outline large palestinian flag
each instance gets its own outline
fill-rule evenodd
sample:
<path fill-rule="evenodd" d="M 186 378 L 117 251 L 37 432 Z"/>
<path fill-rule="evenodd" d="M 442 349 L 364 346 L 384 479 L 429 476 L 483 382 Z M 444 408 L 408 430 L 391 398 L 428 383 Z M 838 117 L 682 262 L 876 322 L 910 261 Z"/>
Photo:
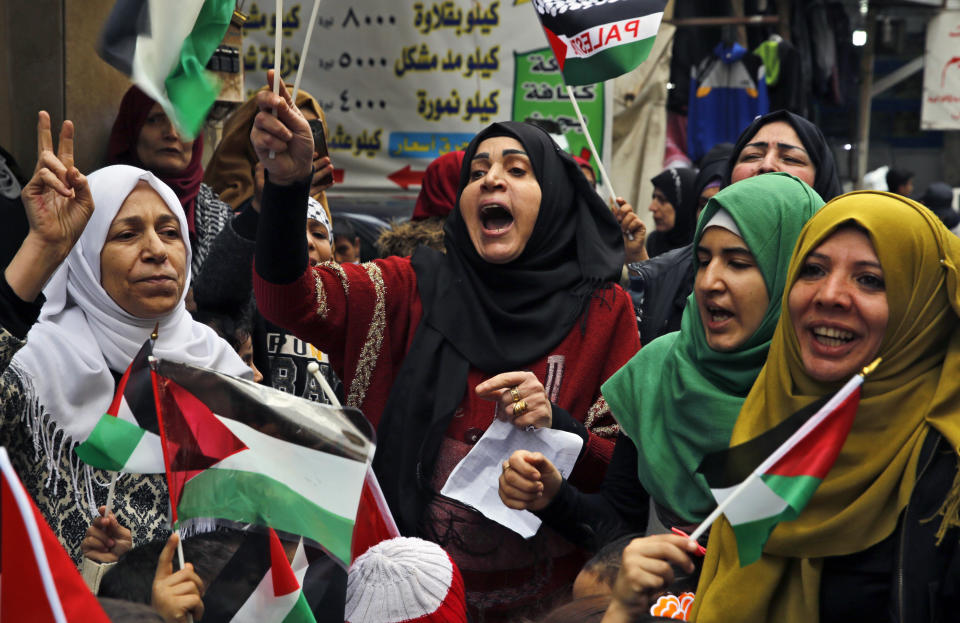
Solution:
<path fill-rule="evenodd" d="M 325 406 L 211 370 L 160 360 L 155 375 L 155 391 L 174 523 L 200 517 L 258 524 L 310 539 L 323 547 L 346 566 L 350 564 L 351 538 L 365 475 L 374 450 L 371 427 L 358 410 Z"/>
<path fill-rule="evenodd" d="M 165 469 L 163 459 L 149 360 L 152 355 L 152 340 L 147 339 L 120 380 L 113 401 L 86 440 L 74 449 L 78 457 L 89 465 L 106 470 L 140 474 L 147 473 L 162 473 Z"/>
<path fill-rule="evenodd" d="M 834 396 L 822 399 L 793 414 L 775 427 L 747 442 L 706 456 L 697 470 L 705 476 L 719 505 L 727 504 L 723 511 L 735 533 L 741 567 L 759 560 L 764 544 L 777 523 L 797 518 L 819 485 L 826 477 L 840 452 L 853 423 L 859 403 L 863 375 L 857 375 Z"/>
<path fill-rule="evenodd" d="M 532 0 L 567 85 L 592 84 L 616 77 L 633 69 L 647 58 L 656 38 L 666 1 L 662 0 L 621 0 L 614 2 L 600 2 L 596 0 Z"/>
<path fill-rule="evenodd" d="M 226 33 L 235 7 L 234 0 L 118 0 L 104 25 L 97 50 L 104 60 L 124 73 L 151 98 L 160 103 L 179 131 L 191 140 L 196 136 L 219 92 L 219 87 L 206 70 L 207 64 Z"/>
<path fill-rule="evenodd" d="M 0 532 L 2 539 L 0 556 L 0 620 L 39 623 L 67 623 L 75 621 L 94 623 L 110 623 L 108 618 L 84 582 L 75 565 L 39 512 L 17 475 L 4 448 L 0 448 Z"/>

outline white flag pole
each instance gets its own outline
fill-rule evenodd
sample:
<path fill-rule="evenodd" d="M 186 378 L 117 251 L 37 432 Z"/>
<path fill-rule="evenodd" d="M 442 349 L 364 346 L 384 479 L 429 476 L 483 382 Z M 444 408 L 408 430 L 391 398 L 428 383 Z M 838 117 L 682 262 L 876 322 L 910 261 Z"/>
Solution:
<path fill-rule="evenodd" d="M 741 492 L 772 467 L 796 445 L 816 428 L 842 404 L 864 381 L 865 376 L 871 373 L 880 363 L 882 359 L 878 358 L 866 367 L 861 372 L 854 376 L 812 416 L 751 473 L 746 479 L 737 486 L 697 528 L 689 537 L 693 540 L 697 540 Z"/>
<path fill-rule="evenodd" d="M 279 96 L 279 83 L 281 79 L 281 66 L 282 24 L 282 20 L 283 0 L 275 0 L 275 21 L 274 72 L 273 93 Z M 275 159 L 275 151 L 270 149 L 269 158 Z M 275 107 L 271 113 L 277 117 L 277 111 Z"/>
<path fill-rule="evenodd" d="M 312 374 L 318 382 L 332 405 L 335 407 L 340 407 L 342 406 L 332 388 L 324 376 L 320 373 L 318 363 L 312 360 L 307 367 L 308 372 Z"/>
<path fill-rule="evenodd" d="M 297 73 L 292 94 L 292 100 L 295 106 L 300 85 L 304 67 L 308 52 L 312 36 L 313 29 L 317 19 L 317 15 L 321 0 L 314 0 L 314 2 L 306 34 L 306 36 L 299 60 Z"/>
<path fill-rule="evenodd" d="M 177 549 L 179 565 L 180 569 L 183 569 L 185 565 L 185 562 L 182 544 L 182 536 L 178 527 L 175 531 L 178 537 Z M 186 623 L 194 623 L 194 621 L 191 613 L 187 611 L 186 616 Z"/>
<path fill-rule="evenodd" d="M 118 478 L 118 472 L 113 472 L 109 486 L 103 517 L 106 518 L 112 510 L 113 502 L 114 504 L 116 482 Z"/>
<path fill-rule="evenodd" d="M 602 155 L 598 152 L 590 134 L 577 101 L 570 85 L 565 85 L 567 93 L 589 147 L 598 165 L 602 177 L 606 186 L 610 190 L 611 199 L 615 205 L 617 195 L 612 185 L 612 181 L 606 170 L 602 161 Z M 628 236 L 631 241 L 635 238 L 632 233 L 627 233 Z"/>
<path fill-rule="evenodd" d="M 594 155 L 603 178 L 606 185 L 609 189 L 611 194 L 611 199 L 616 200 L 616 194 L 612 185 L 612 181 L 607 172 L 603 164 L 601 155 L 597 150 L 588 129 L 577 101 L 570 86 L 566 84 L 566 90 L 571 103 L 573 105 L 579 124 L 591 150 Z"/>

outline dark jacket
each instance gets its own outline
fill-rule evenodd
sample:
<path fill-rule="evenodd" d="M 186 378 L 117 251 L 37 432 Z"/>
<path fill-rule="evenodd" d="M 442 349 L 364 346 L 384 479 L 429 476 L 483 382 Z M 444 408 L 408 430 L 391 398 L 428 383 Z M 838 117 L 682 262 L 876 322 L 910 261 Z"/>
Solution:
<path fill-rule="evenodd" d="M 631 272 L 629 290 L 637 311 L 638 321 L 642 344 L 646 344 L 663 334 L 679 330 L 682 314 L 686 301 L 693 289 L 694 275 L 694 263 L 693 244 L 688 244 L 643 262 L 633 263 L 628 266 Z"/>
<path fill-rule="evenodd" d="M 851 555 L 825 558 L 821 583 L 821 623 L 857 620 L 936 623 L 956 620 L 960 607 L 960 529 L 949 530 L 938 547 L 936 536 L 942 517 L 937 514 L 957 475 L 958 467 L 957 456 L 938 432 L 931 431 L 924 442 L 919 462 L 917 483 L 897 528 L 891 536 L 868 549 Z"/>

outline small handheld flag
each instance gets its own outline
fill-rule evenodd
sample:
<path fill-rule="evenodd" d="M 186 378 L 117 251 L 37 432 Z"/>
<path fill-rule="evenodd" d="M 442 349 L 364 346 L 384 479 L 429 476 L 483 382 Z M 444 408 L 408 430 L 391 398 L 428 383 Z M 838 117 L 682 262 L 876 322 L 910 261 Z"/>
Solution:
<path fill-rule="evenodd" d="M 86 463 L 94 467 L 111 471 L 142 474 L 165 472 L 150 371 L 148 360 L 152 355 L 153 339 L 147 339 L 120 380 L 113 401 L 85 441 L 75 448 L 76 455 Z"/>
<path fill-rule="evenodd" d="M 837 458 L 851 428 L 859 405 L 861 386 L 864 380 L 880 363 L 878 359 L 852 378 L 832 397 L 819 400 L 792 415 L 778 425 L 752 440 L 706 456 L 697 471 L 705 476 L 719 505 L 691 536 L 695 540 L 706 531 L 721 513 L 725 514 L 735 533 L 741 567 L 759 560 L 764 544 L 777 523 L 797 518 L 819 485 L 826 477 Z"/>
<path fill-rule="evenodd" d="M 197 135 L 219 92 L 219 87 L 205 69 L 207 64 L 226 33 L 235 7 L 235 0 L 181 0 L 175 4 L 162 0 L 118 0 L 105 23 L 97 48 L 101 58 L 127 75 L 146 94 L 160 104 L 180 132 L 190 141 Z"/>
<path fill-rule="evenodd" d="M 14 470 L 5 448 L 0 448 L 0 522 L 2 537 L 0 560 L 0 619 L 7 621 L 28 621 L 40 623 L 67 623 L 71 621 L 88 621 L 92 623 L 108 623 L 108 618 L 84 582 L 75 565 L 39 512 Z"/>
<path fill-rule="evenodd" d="M 621 0 L 617 2 L 584 2 L 580 0 L 533 0 L 537 13 L 567 85 L 592 84 L 616 77 L 632 70 L 647 58 L 653 46 L 666 4 L 666 0 Z"/>

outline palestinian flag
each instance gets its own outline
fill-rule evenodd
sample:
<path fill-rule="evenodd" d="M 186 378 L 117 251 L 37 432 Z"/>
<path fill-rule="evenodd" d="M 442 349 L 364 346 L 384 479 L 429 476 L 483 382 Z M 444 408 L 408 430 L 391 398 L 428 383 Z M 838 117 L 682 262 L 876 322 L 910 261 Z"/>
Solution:
<path fill-rule="evenodd" d="M 315 623 L 316 619 L 311 611 L 301 587 L 307 568 L 307 560 L 302 541 L 298 545 L 292 565 L 288 560 L 285 550 L 277 534 L 273 529 L 269 529 L 270 567 L 253 592 L 230 620 L 239 623 L 245 622 L 276 623 Z"/>
<path fill-rule="evenodd" d="M 614 2 L 597 2 L 593 0 L 532 0 L 566 83 L 570 85 L 592 84 L 616 77 L 633 69 L 647 58 L 653 46 L 666 3 L 666 0 L 621 0 Z"/>
<path fill-rule="evenodd" d="M 29 621 L 33 623 L 65 623 L 76 621 L 95 623 L 110 623 L 108 618 L 84 582 L 75 565 L 39 512 L 17 475 L 4 448 L 0 448 L 0 531 L 2 542 L 0 557 L 0 621 Z"/>
<path fill-rule="evenodd" d="M 292 564 L 287 562 L 287 557 L 275 553 L 277 546 L 283 543 L 279 538 L 274 542 L 275 531 L 270 530 L 270 534 L 248 532 L 230 559 L 206 589 L 204 596 L 205 620 L 242 622 L 316 620 L 343 621 L 347 576 L 344 568 L 321 550 L 308 547 L 300 540 Z M 281 606 L 294 601 L 290 572 L 297 583 L 296 609 Z M 299 604 L 302 595 L 311 613 L 309 618 Z M 304 619 L 286 617 L 295 613 L 304 613 Z"/>
<path fill-rule="evenodd" d="M 205 68 L 216 49 L 222 41 L 230 22 L 236 0 L 118 0 L 106 21 L 98 45 L 98 53 L 104 60 L 124 73 L 151 98 L 160 103 L 179 131 L 191 140 L 196 136 L 219 92 L 219 86 Z"/>
<path fill-rule="evenodd" d="M 797 518 L 819 485 L 826 477 L 840 452 L 853 423 L 858 407 L 863 376 L 857 374 L 833 397 L 822 399 L 793 414 L 775 427 L 748 442 L 705 456 L 698 469 L 705 477 L 736 535 L 740 565 L 745 566 L 759 559 L 764 545 L 777 523 Z"/>
<path fill-rule="evenodd" d="M 258 524 L 313 540 L 346 566 L 350 563 L 351 539 L 364 478 L 374 450 L 370 425 L 358 410 L 322 405 L 211 370 L 160 360 L 154 377 L 173 523 L 199 517 Z"/>
<path fill-rule="evenodd" d="M 372 467 L 367 472 L 360 499 L 354 527 L 351 557 L 351 562 L 364 553 L 371 547 L 383 541 L 400 536 L 398 528 L 386 501 Z"/>
<path fill-rule="evenodd" d="M 147 339 L 120 380 L 115 396 L 106 414 L 102 416 L 86 440 L 74 449 L 78 457 L 86 463 L 100 469 L 139 474 L 164 472 L 164 466 L 149 360 L 152 355 L 152 340 Z"/>

